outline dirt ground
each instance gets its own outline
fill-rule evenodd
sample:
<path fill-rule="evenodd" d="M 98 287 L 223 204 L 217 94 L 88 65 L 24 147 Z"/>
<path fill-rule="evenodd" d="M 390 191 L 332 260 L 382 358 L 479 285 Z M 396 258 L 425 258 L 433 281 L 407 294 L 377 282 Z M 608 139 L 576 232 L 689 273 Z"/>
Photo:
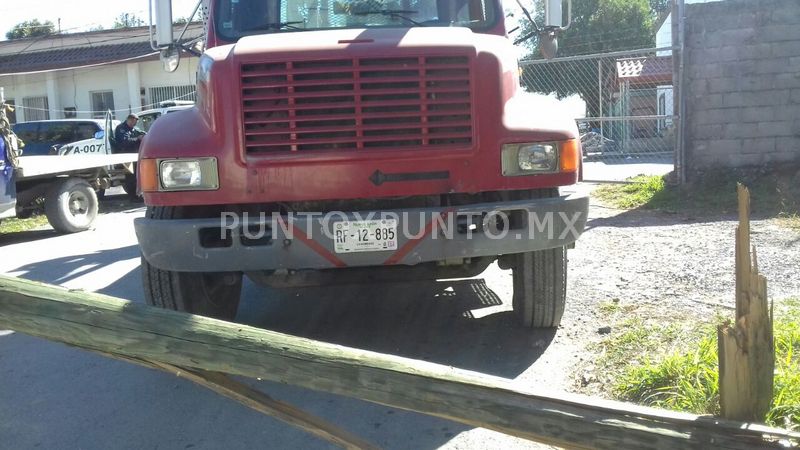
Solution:
<path fill-rule="evenodd" d="M 689 329 L 696 328 L 694 324 L 713 322 L 723 316 L 733 318 L 734 296 L 734 236 L 737 223 L 735 216 L 700 217 L 681 214 L 671 214 L 648 210 L 619 210 L 593 199 L 586 231 L 569 257 L 570 271 L 567 311 L 559 335 L 578 344 L 577 364 L 571 375 L 569 390 L 595 395 L 609 396 L 603 373 L 596 373 L 594 363 L 600 357 L 594 344 L 619 332 L 625 321 L 636 318 L 656 327 L 675 325 Z M 780 226 L 777 220 L 755 218 L 751 224 L 752 242 L 757 248 L 759 270 L 768 278 L 768 296 L 776 302 L 791 297 L 800 297 L 800 232 Z"/>

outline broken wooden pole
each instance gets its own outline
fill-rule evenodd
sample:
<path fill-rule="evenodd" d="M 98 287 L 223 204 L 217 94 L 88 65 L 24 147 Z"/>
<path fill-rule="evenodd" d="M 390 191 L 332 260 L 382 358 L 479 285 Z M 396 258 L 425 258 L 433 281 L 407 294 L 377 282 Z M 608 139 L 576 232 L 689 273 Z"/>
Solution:
<path fill-rule="evenodd" d="M 737 188 L 739 215 L 739 224 L 736 230 L 735 261 L 736 283 L 736 316 L 734 324 L 729 322 L 718 327 L 719 386 L 721 413 L 724 418 L 737 420 L 763 422 L 772 402 L 774 369 L 774 353 L 772 311 L 768 303 L 766 278 L 758 272 L 756 248 L 752 245 L 752 260 L 750 238 L 750 198 L 748 189 L 740 184 Z"/>
<path fill-rule="evenodd" d="M 98 294 L 76 291 L 0 275 L 0 327 L 96 351 L 175 366 L 258 378 L 356 398 L 397 408 L 418 412 L 549 444 L 572 448 L 634 448 L 649 449 L 718 447 L 734 449 L 781 448 L 800 442 L 800 433 L 763 426 L 649 408 L 565 393 L 535 392 L 512 381 L 426 362 L 340 346 L 233 323 L 152 307 Z"/>

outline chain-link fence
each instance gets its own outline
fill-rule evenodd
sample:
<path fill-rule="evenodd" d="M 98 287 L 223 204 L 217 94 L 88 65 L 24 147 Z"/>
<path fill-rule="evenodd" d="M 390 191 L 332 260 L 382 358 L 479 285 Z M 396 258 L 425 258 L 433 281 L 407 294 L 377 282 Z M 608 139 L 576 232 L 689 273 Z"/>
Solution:
<path fill-rule="evenodd" d="M 674 170 L 676 109 L 673 99 L 673 65 L 671 47 L 556 58 L 551 60 L 522 60 L 522 86 L 529 92 L 548 96 L 570 112 L 578 124 L 584 153 L 584 180 L 621 181 L 640 174 L 661 175 Z"/>

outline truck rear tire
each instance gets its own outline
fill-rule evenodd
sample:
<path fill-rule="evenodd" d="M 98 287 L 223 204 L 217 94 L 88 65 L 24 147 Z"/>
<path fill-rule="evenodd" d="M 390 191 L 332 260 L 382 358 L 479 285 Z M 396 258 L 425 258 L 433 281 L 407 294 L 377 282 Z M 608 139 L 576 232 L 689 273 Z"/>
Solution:
<path fill-rule="evenodd" d="M 141 265 L 146 304 L 153 306 L 231 321 L 235 318 L 240 300 L 242 285 L 242 274 L 234 272 L 213 273 L 179 272 L 158 269 L 150 264 L 142 256 Z M 179 219 L 185 217 L 184 208 L 172 207 L 148 207 L 147 216 L 153 219 Z"/>
<path fill-rule="evenodd" d="M 555 328 L 559 326 L 565 308 L 566 298 L 567 264 L 567 247 L 557 247 L 557 248 L 517 254 L 512 270 L 513 284 L 513 308 L 525 327 L 536 328 Z"/>
<path fill-rule="evenodd" d="M 74 233 L 87 230 L 93 225 L 98 213 L 98 201 L 95 190 L 85 180 L 77 178 L 65 178 L 54 183 L 47 192 L 45 199 L 45 213 L 49 223 L 57 231 L 64 233 Z"/>

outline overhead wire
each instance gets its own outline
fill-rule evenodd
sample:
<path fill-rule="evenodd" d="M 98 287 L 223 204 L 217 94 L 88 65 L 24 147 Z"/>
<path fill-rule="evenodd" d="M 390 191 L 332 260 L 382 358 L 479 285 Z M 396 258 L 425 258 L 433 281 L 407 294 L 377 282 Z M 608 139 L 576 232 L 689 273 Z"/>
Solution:
<path fill-rule="evenodd" d="M 146 110 L 158 108 L 162 103 L 171 101 L 182 100 L 189 98 L 197 92 L 193 91 L 189 93 L 169 99 L 144 105 L 140 108 L 127 108 L 98 110 L 83 110 L 69 111 L 69 113 L 90 115 L 92 117 L 105 115 L 107 111 L 110 111 L 116 115 L 116 113 L 121 113 L 134 112 L 139 113 Z M 21 105 L 15 105 L 14 108 L 19 110 L 30 111 L 51 112 L 52 110 L 47 108 L 29 107 Z"/>

